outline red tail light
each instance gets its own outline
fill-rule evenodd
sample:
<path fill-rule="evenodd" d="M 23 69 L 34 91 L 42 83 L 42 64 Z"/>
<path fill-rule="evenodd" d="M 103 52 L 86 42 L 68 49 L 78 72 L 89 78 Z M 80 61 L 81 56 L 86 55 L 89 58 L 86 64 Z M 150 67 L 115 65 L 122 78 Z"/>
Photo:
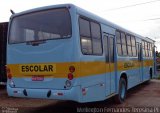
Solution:
<path fill-rule="evenodd" d="M 10 68 L 9 69 L 6 65 L 6 71 L 8 79 L 12 79 L 12 76 Z"/>
<path fill-rule="evenodd" d="M 7 75 L 8 79 L 12 79 L 12 75 L 10 74 Z"/>
<path fill-rule="evenodd" d="M 69 70 L 72 74 L 75 70 L 75 67 L 74 66 L 71 66 L 70 65 Z"/>
<path fill-rule="evenodd" d="M 71 80 L 73 79 L 73 74 L 71 73 L 68 74 L 68 79 Z"/>
<path fill-rule="evenodd" d="M 69 72 L 68 75 L 68 79 L 71 80 L 74 78 L 73 74 L 75 71 L 75 67 L 74 66 L 70 66 L 69 69 L 70 74 Z"/>

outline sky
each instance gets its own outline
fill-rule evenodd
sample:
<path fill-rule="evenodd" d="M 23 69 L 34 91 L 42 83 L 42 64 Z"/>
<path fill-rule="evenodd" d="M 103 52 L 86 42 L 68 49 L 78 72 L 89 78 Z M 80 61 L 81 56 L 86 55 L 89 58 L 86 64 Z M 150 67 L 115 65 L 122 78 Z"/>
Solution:
<path fill-rule="evenodd" d="M 10 15 L 11 17 L 10 9 L 11 9 L 16 13 L 30 9 L 45 6 L 58 4 L 71 3 L 76 5 L 97 15 L 120 26 L 138 34 L 143 36 L 148 37 L 156 41 L 157 50 L 160 51 L 160 0 L 1 0 L 0 3 L 0 22 L 10 21 L 9 20 Z"/>

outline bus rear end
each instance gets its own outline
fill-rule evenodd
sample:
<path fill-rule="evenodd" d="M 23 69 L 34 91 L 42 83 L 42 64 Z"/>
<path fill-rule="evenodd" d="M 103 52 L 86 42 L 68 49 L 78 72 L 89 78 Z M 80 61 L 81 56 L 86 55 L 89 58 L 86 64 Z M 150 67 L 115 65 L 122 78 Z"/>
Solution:
<path fill-rule="evenodd" d="M 79 100 L 78 94 L 79 87 L 75 85 L 75 81 L 74 77 L 77 64 L 73 63 L 75 58 L 73 57 L 75 56 L 73 44 L 74 44 L 74 35 L 72 32 L 72 14 L 71 13 L 73 9 L 68 5 L 64 6 L 58 7 L 53 8 L 39 9 L 22 13 L 14 16 L 12 16 L 9 29 L 8 41 L 7 50 L 7 77 L 8 75 L 7 87 L 8 95 L 11 96 L 18 97 L 41 98 L 72 100 L 77 101 Z"/>

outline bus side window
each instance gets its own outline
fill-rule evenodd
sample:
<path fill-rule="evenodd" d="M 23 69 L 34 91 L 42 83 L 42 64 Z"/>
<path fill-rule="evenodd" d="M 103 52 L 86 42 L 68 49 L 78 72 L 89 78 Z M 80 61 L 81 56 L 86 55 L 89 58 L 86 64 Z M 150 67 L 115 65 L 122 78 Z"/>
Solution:
<path fill-rule="evenodd" d="M 126 56 L 127 55 L 127 51 L 126 40 L 125 33 L 121 32 L 121 43 L 122 41 L 121 45 L 122 45 L 123 56 Z"/>
<path fill-rule="evenodd" d="M 132 48 L 132 54 L 133 56 L 137 56 L 136 41 L 134 36 L 131 36 L 131 40 Z"/>
<path fill-rule="evenodd" d="M 103 42 L 105 54 L 106 58 L 105 57 L 106 62 L 109 62 L 109 53 L 108 49 L 109 51 L 108 46 L 108 36 L 104 35 L 103 38 Z"/>
<path fill-rule="evenodd" d="M 100 24 L 89 19 L 85 19 L 80 17 L 79 19 L 80 33 L 81 47 L 82 53 L 86 55 L 102 55 L 102 44 L 101 31 Z"/>
<path fill-rule="evenodd" d="M 132 56 L 132 50 L 131 41 L 131 37 L 132 36 L 128 35 L 126 37 L 127 42 L 128 54 L 130 56 Z"/>
<path fill-rule="evenodd" d="M 101 34 L 100 25 L 94 22 L 90 22 L 91 28 L 92 39 L 93 49 L 93 54 L 102 54 L 102 47 Z"/>
<path fill-rule="evenodd" d="M 113 64 L 114 60 L 114 37 L 112 36 L 109 38 L 110 42 L 109 40 L 110 48 L 110 60 Z"/>
<path fill-rule="evenodd" d="M 121 56 L 122 54 L 122 50 L 121 41 L 120 32 L 118 31 L 116 31 L 116 37 L 117 49 L 118 55 Z"/>
<path fill-rule="evenodd" d="M 92 47 L 91 38 L 90 29 L 90 25 L 89 21 L 81 18 L 79 20 L 80 31 L 81 45 L 82 53 L 85 54 L 92 54 Z"/>

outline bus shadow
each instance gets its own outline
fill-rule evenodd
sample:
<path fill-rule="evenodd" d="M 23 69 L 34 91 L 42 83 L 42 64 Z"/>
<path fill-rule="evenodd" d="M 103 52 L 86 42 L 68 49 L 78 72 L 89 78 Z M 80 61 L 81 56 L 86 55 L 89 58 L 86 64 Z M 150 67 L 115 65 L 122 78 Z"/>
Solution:
<path fill-rule="evenodd" d="M 104 101 L 95 102 L 87 103 L 79 103 L 71 101 L 59 101 L 56 103 L 41 107 L 37 108 L 32 111 L 32 113 L 45 113 L 43 112 L 50 113 L 74 113 L 79 112 L 77 111 L 81 109 L 85 110 L 92 108 L 102 108 L 100 109 L 106 108 L 123 107 L 128 107 L 125 103 L 123 104 L 117 105 L 119 104 L 115 104 L 114 99 L 114 97 L 110 98 Z M 144 88 L 148 86 L 148 84 L 149 84 L 153 83 L 151 82 L 147 83 L 143 83 L 132 88 L 133 89 L 128 90 L 127 94 L 127 98 L 131 98 L 135 94 L 139 92 L 144 89 Z M 85 111 L 80 111 L 83 112 Z"/>
<path fill-rule="evenodd" d="M 109 107 L 113 105 L 114 103 L 112 98 L 108 99 L 104 101 L 95 102 L 87 103 L 80 103 L 69 101 L 60 101 L 56 104 L 50 104 L 50 105 L 39 108 L 38 109 L 33 111 L 33 113 L 45 113 L 43 112 L 50 113 L 75 113 L 81 110 L 83 110 L 80 112 L 84 112 L 87 111 L 88 107 L 89 109 L 92 108 L 90 109 L 95 108 L 100 108 Z"/>
<path fill-rule="evenodd" d="M 147 81 L 145 82 L 140 84 L 132 88 L 127 91 L 127 98 L 129 98 L 135 94 L 139 93 L 140 92 L 146 88 L 147 86 L 148 88 L 148 85 L 152 84 L 152 81 Z"/>

